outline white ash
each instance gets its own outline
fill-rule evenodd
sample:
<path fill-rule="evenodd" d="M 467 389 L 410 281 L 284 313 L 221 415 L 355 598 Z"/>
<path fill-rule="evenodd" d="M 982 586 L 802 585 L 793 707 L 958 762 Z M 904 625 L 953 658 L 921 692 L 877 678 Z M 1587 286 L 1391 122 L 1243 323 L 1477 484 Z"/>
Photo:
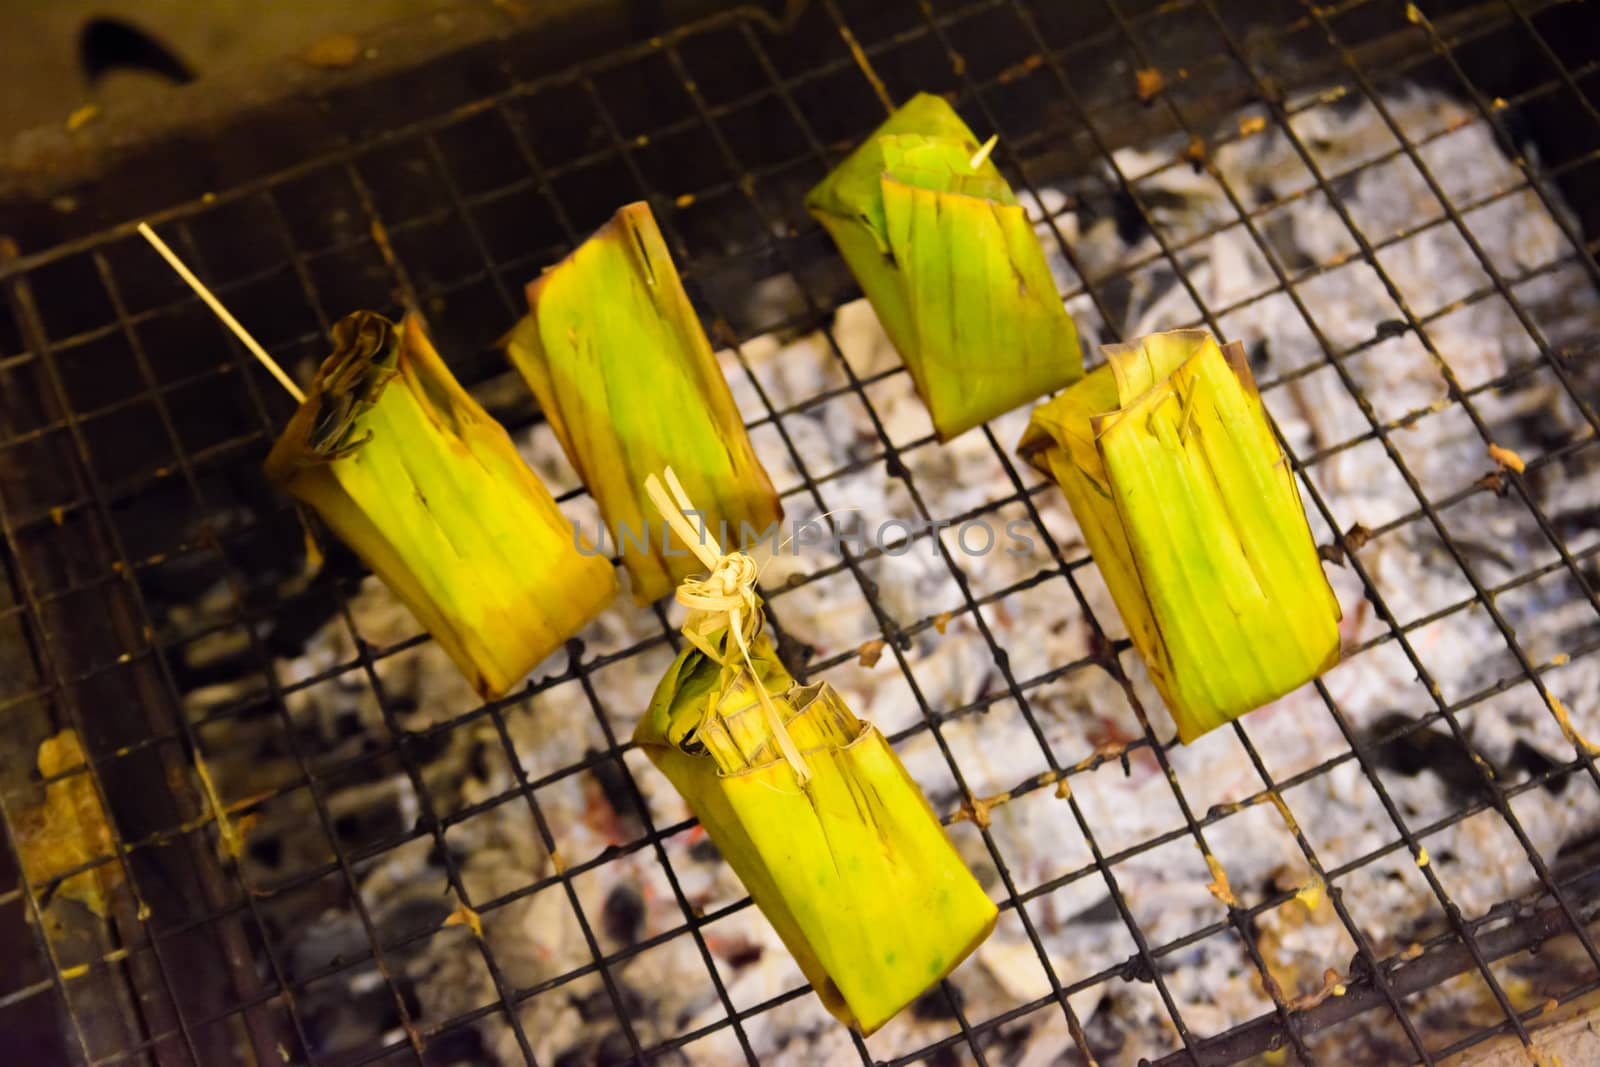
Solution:
<path fill-rule="evenodd" d="M 859 714 L 893 733 L 924 721 L 916 693 L 936 713 L 999 697 L 941 727 L 968 789 L 982 797 L 1018 786 L 1050 765 L 944 563 L 924 537 L 907 554 L 861 564 L 896 625 L 924 624 L 903 652 L 916 694 L 888 649 L 874 669 L 849 658 L 826 675 Z M 1142 736 L 1138 719 L 1109 675 L 1092 665 L 1039 685 L 1029 679 L 1092 654 L 1093 628 L 1060 576 L 981 609 L 1059 766 Z M 502 712 L 528 777 L 553 773 L 607 747 L 599 716 L 625 741 L 673 653 L 663 642 L 598 674 L 599 709 L 570 681 Z M 821 495 L 786 495 L 790 519 L 857 510 L 869 521 L 919 517 L 904 482 L 888 475 L 868 412 L 848 394 L 782 421 Z M 693 940 L 682 935 L 611 968 L 636 1039 L 646 1046 L 725 1017 Z M 1156 947 L 1227 917 L 1193 837 L 1186 835 L 1118 863 L 1112 872 L 1145 938 Z M 850 571 L 791 590 L 785 582 L 838 561 L 819 551 L 773 558 L 764 575 L 775 619 L 820 662 L 883 636 Z M 486 943 L 511 986 L 527 987 L 589 964 L 591 952 L 560 884 L 482 913 Z M 1026 906 L 1063 985 L 1127 961 L 1135 946 L 1100 874 L 1091 871 Z M 1271 1009 L 1235 933 L 1224 933 L 1162 957 L 1158 970 L 1190 1029 L 1205 1037 Z M 556 873 L 525 798 L 515 795 L 446 834 L 475 908 Z M 1480 120 L 1445 96 L 1414 90 L 1386 101 L 1410 136 L 1458 126 L 1420 151 L 1457 203 L 1515 184 L 1519 176 Z M 1499 817 L 1487 812 L 1426 838 L 1431 869 L 1466 916 L 1535 888 L 1533 871 Z M 604 953 L 681 925 L 684 916 L 650 846 L 611 860 L 573 883 Z M 1333 868 L 1396 840 L 1397 832 L 1353 759 L 1286 792 L 1284 800 L 1324 865 Z M 1071 781 L 1100 849 L 1112 855 L 1186 824 L 1150 753 L 1135 750 L 1127 774 L 1115 760 Z M 1472 595 L 1426 519 L 1383 533 L 1358 554 L 1402 624 Z M 1020 891 L 1085 868 L 1091 856 L 1064 801 L 1046 787 L 995 808 L 991 833 Z M 536 794 L 566 867 L 644 833 L 625 780 L 613 769 L 563 778 Z M 1344 902 L 1380 954 L 1442 931 L 1440 905 L 1404 849 L 1339 880 Z M 593 973 L 529 1000 L 520 1018 L 540 1064 L 591 1062 L 629 1049 L 603 985 Z M 1310 883 L 1310 869 L 1273 806 L 1261 803 L 1203 830 L 1242 904 Z M 1325 969 L 1346 970 L 1355 946 L 1321 895 L 1262 914 L 1253 933 L 1288 998 L 1314 992 Z M 1554 557 L 1519 501 L 1481 492 L 1441 513 L 1481 582 L 1492 587 Z M 1126 1064 L 1172 1050 L 1177 1040 L 1152 984 L 1115 978 L 1071 998 L 1103 1064 Z M 901 457 L 931 515 L 948 518 L 1013 494 L 1004 466 L 981 430 L 941 447 L 922 443 Z M 1447 702 L 1518 672 L 1489 613 L 1473 606 L 1408 634 Z M 466 930 L 453 928 L 401 953 L 400 978 L 415 996 L 422 1028 L 497 999 Z M 1496 295 L 1450 312 L 1427 326 L 1433 344 L 1467 388 L 1536 356 L 1536 345 Z M 1378 527 L 1418 506 L 1375 440 L 1329 456 L 1310 473 L 1338 528 Z M 392 739 L 363 673 L 294 693 L 288 710 L 318 762 L 333 762 Z M 1497 443 L 1529 459 L 1589 432 L 1547 371 L 1472 399 Z M 491 719 L 453 730 L 421 767 L 429 802 L 441 815 L 516 789 L 510 762 Z M 1018 916 L 1007 910 L 996 933 L 952 979 L 969 1020 L 983 1020 L 1050 991 Z M 1414 313 L 1423 317 L 1489 282 L 1449 222 L 1378 253 Z M 441 922 L 454 905 L 427 837 L 358 867 L 363 900 L 382 930 L 407 921 Z M 1351 730 L 1364 733 L 1388 713 L 1427 714 L 1436 705 L 1392 639 L 1345 662 L 1325 679 Z M 1279 780 L 1350 750 L 1335 718 L 1310 687 L 1248 717 L 1244 732 Z M 704 932 L 735 1007 L 750 1007 L 799 984 L 798 971 L 763 919 L 748 907 Z M 1391 438 L 1430 498 L 1465 488 L 1495 468 L 1472 424 L 1454 406 L 1423 417 Z M 1297 455 L 1337 446 L 1371 429 L 1331 367 L 1269 390 L 1266 402 Z M 1163 259 L 1134 270 L 1109 324 L 1084 294 L 1069 302 L 1085 344 L 1199 322 L 1202 316 Z M 1518 741 L 1565 761 L 1573 749 L 1526 682 L 1458 714 L 1479 752 L 1512 781 Z M 1336 349 L 1360 343 L 1400 313 L 1371 269 L 1357 259 L 1296 286 L 1315 322 Z M 1444 380 L 1415 336 L 1406 332 L 1344 362 L 1382 421 L 1439 404 Z M 1497 598 L 1527 655 L 1546 664 L 1596 629 L 1595 613 L 1560 572 Z M 1467 215 L 1468 225 L 1502 274 L 1512 278 L 1571 251 L 1534 193 L 1523 190 Z M 375 670 L 407 730 L 453 719 L 478 703 L 434 644 L 377 660 Z M 1247 343 L 1263 382 L 1325 358 L 1300 314 L 1281 292 L 1224 314 L 1220 332 Z M 763 1063 L 856 1062 L 848 1035 L 808 996 L 748 1020 L 744 1031 Z M 1276 284 L 1255 240 L 1237 224 L 1178 253 L 1182 267 L 1208 308 L 1222 309 Z M 1334 182 L 1371 242 L 1440 211 L 1405 157 Z M 777 408 L 799 403 L 846 380 L 824 336 L 749 341 L 741 353 Z M 1194 817 L 1261 791 L 1263 783 L 1230 729 L 1170 753 Z M 1355 242 L 1322 195 L 1288 200 L 1257 223 L 1288 273 L 1350 255 Z M 1214 164 L 1250 207 L 1284 198 L 1312 181 L 1280 130 L 1272 129 L 1216 151 Z M 347 896 L 265 900 L 305 970 L 367 943 Z M 1175 243 L 1236 218 L 1214 179 L 1178 165 L 1136 183 L 1162 231 Z M 1330 178 L 1394 145 L 1373 107 L 1312 108 L 1294 121 Z M 1594 332 L 1600 299 L 1575 265 L 1520 283 L 1515 290 L 1553 345 Z M 271 864 L 252 848 L 242 862 L 258 884 L 327 854 L 303 789 L 270 806 L 251 836 L 281 842 Z M 1545 860 L 1595 824 L 1600 797 L 1579 774 L 1558 798 L 1535 789 L 1513 807 Z M 297 998 L 330 1044 L 376 1044 L 385 1024 L 353 990 L 373 975 L 360 967 Z M 1580 519 L 1600 496 L 1600 466 L 1581 453 L 1529 482 L 1574 551 L 1596 536 Z M 1148 232 L 1130 247 L 1112 220 L 1080 207 L 1055 220 L 1093 280 L 1158 251 Z M 736 878 L 693 831 L 663 845 L 690 903 L 709 911 L 742 897 Z M 1051 1004 L 1005 1028 L 990 1061 L 1034 1065 L 1073 1062 L 1062 1012 Z M 212 773 L 236 797 L 292 779 L 286 755 L 260 756 L 247 720 L 218 749 Z M 329 787 L 334 815 L 387 807 L 386 823 L 412 827 L 423 803 L 392 759 L 379 779 Z M 1442 775 L 1383 770 L 1380 780 L 1413 828 L 1458 809 L 1472 797 Z M 870 309 L 860 300 L 837 311 L 832 333 L 858 376 L 900 366 Z M 967 558 L 950 529 L 942 537 L 981 598 L 1055 565 L 1036 530 L 1032 553 Z M 898 447 L 925 440 L 932 427 L 904 372 L 866 391 L 885 432 Z M 1600 734 L 1600 670 L 1591 656 L 1545 674 L 1583 736 Z M 932 999 L 866 1042 L 874 1058 L 893 1057 L 955 1032 L 956 1022 Z M 350 605 L 362 638 L 381 648 L 414 636 L 416 623 L 370 578 Z M 655 613 L 621 602 L 582 635 L 588 654 L 615 652 L 663 633 Z M 900 750 L 939 811 L 953 813 L 963 798 L 931 733 L 920 730 Z M 356 657 L 351 631 L 338 619 L 277 670 L 286 685 Z M 1330 566 L 1349 648 L 1387 632 L 1349 568 Z M 684 804 L 636 751 L 626 761 L 656 827 L 686 818 Z M 1031 498 L 1067 560 L 1087 551 L 1061 495 L 1049 487 Z M 459 1062 L 522 1062 L 504 1017 L 491 1015 Z M 528 434 L 525 453 L 557 492 L 577 484 L 547 429 Z M 1425 1022 L 1481 1006 L 1487 993 L 1450 983 L 1416 1005 Z M 752 435 L 780 491 L 802 484 L 779 434 L 768 424 Z M 1074 572 L 1084 598 L 1112 640 L 1125 635 L 1102 582 L 1090 565 Z M 987 887 L 1005 896 L 997 867 L 972 824 L 951 831 Z M 1117 153 L 1123 173 L 1139 178 L 1175 157 L 1181 144 Z M 1173 730 L 1134 655 L 1123 656 L 1159 738 Z M 727 1032 L 681 1053 L 682 1063 L 742 1062 Z M 749 419 L 766 415 L 739 363 L 724 354 L 737 402 Z M 1019 410 L 991 424 L 1008 455 L 1028 418 Z M 1050 233 L 1040 233 L 1064 290 L 1081 288 Z M 1390 1048 L 1374 1036 L 1348 1053 L 1376 1063 Z M 1028 515 L 1014 503 L 987 516 L 997 528 Z M 593 529 L 593 504 L 579 497 L 569 511 Z M 229 695 L 226 687 L 197 694 L 196 711 Z M 1319 542 L 1333 538 L 1307 499 Z M 534 675 L 566 670 L 561 652 Z M 1071 202 L 1047 188 L 1047 210 Z"/>

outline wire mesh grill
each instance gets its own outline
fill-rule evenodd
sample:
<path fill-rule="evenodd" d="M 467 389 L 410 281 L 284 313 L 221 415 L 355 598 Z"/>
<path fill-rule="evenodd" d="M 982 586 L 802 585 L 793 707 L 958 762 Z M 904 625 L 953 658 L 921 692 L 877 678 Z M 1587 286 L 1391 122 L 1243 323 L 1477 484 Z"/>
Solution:
<path fill-rule="evenodd" d="M 1049 989 L 996 1015 L 972 1018 L 946 982 L 949 1035 L 889 1062 L 1001 1062 L 1007 1028 L 1040 1012 L 1062 1015 L 1082 1063 L 1096 1058 L 1079 995 L 1118 981 L 1149 985 L 1168 1018 L 1174 1047 L 1159 1063 L 1232 1063 L 1277 1048 L 1316 1063 L 1318 1033 L 1369 1010 L 1397 1022 L 1409 1059 L 1431 1064 L 1501 1033 L 1524 1041 L 1543 1004 L 1520 1008 L 1493 962 L 1564 933 L 1575 936 L 1591 973 L 1553 1000 L 1574 1002 L 1600 988 L 1595 869 L 1555 873 L 1520 825 L 1513 800 L 1569 776 L 1600 787 L 1592 752 L 1579 738 L 1558 764 L 1511 784 L 1479 765 L 1469 800 L 1422 824 L 1392 800 L 1374 760 L 1380 746 L 1438 725 L 1471 751 L 1462 712 L 1525 683 L 1555 715 L 1546 676 L 1600 646 L 1590 625 L 1558 663 L 1532 660 L 1496 600 L 1555 574 L 1572 582 L 1595 609 L 1595 544 L 1570 547 L 1528 486 L 1593 444 L 1600 420 L 1578 374 L 1588 354 L 1557 349 L 1477 239 L 1466 216 L 1486 204 L 1529 189 L 1549 207 L 1555 183 L 1592 185 L 1600 144 L 1591 58 L 1566 54 L 1562 5 L 1492 4 L 1453 24 L 1358 0 L 1292 8 L 1266 36 L 1242 37 L 1213 1 L 1107 4 L 1095 33 L 1074 38 L 1075 19 L 1034 0 L 908 3 L 862 16 L 842 0 L 820 0 L 786 37 L 741 9 L 548 77 L 521 81 L 507 68 L 491 93 L 443 114 L 415 118 L 264 178 L 166 209 L 150 219 L 285 364 L 319 359 L 332 319 L 356 307 L 423 307 L 461 379 L 480 383 L 497 371 L 486 344 L 523 310 L 519 287 L 627 200 L 649 199 L 718 341 L 735 349 L 756 334 L 821 329 L 843 383 L 786 406 L 747 373 L 763 411 L 750 425 L 777 433 L 800 481 L 787 495 L 827 512 L 831 473 L 809 471 L 790 421 L 847 394 L 863 404 L 878 439 L 858 466 L 885 465 L 925 522 L 969 520 L 1020 507 L 1047 545 L 1053 565 L 1003 589 L 982 591 L 949 546 L 923 531 L 990 654 L 994 683 L 965 706 L 937 707 L 924 696 L 905 649 L 949 615 L 901 621 L 881 606 L 872 551 L 850 551 L 769 598 L 784 654 L 805 656 L 783 627 L 786 595 L 841 575 L 856 586 L 920 716 L 891 740 L 932 737 L 965 801 L 945 819 L 972 824 L 999 873 L 1004 920 L 1021 925 Z M 0 262 L 8 314 L 0 314 L 0 519 L 9 581 L 0 620 L 28 655 L 5 667 L 0 710 L 34 749 L 45 732 L 71 725 L 85 740 L 87 763 L 32 782 L 11 774 L 3 804 L 9 848 L 0 907 L 28 919 L 35 953 L 0 984 L 0 1014 L 63 1014 L 71 1056 L 88 1063 L 299 1062 L 316 1046 L 301 1005 L 308 987 L 367 970 L 399 1021 L 399 1037 L 325 1062 L 431 1064 L 455 1035 L 497 1018 L 529 1064 L 538 1062 L 519 1009 L 533 998 L 594 980 L 620 1024 L 619 1060 L 651 1061 L 715 1038 L 754 1064 L 750 1021 L 810 993 L 801 986 L 748 1006 L 729 996 L 705 930 L 750 905 L 745 899 L 701 913 L 678 880 L 667 845 L 692 824 L 653 825 L 597 676 L 678 640 L 661 605 L 653 637 L 598 654 L 581 646 L 513 695 L 413 731 L 386 693 L 376 665 L 426 642 L 364 639 L 347 595 L 354 569 L 335 552 L 323 591 L 358 653 L 306 677 L 282 678 L 273 663 L 304 623 L 258 579 L 301 536 L 291 511 L 254 473 L 289 408 L 245 353 L 155 266 L 124 225 Z M 932 437 L 896 442 L 875 411 L 871 387 L 902 370 L 859 376 L 828 325 L 849 290 L 815 266 L 828 253 L 796 197 L 896 103 L 918 89 L 948 92 L 977 130 L 1003 133 L 996 160 L 1042 205 L 1031 176 L 1060 144 L 1104 167 L 1213 333 L 1239 307 L 1280 295 L 1292 302 L 1324 357 L 1262 383 L 1264 393 L 1331 369 L 1360 409 L 1365 431 L 1291 459 L 1308 507 L 1330 531 L 1384 630 L 1345 656 L 1389 647 L 1410 662 L 1430 710 L 1385 738 L 1362 737 L 1321 681 L 1316 690 L 1348 747 L 1290 776 L 1275 779 L 1243 720 L 1229 728 L 1260 779 L 1243 800 L 1196 809 L 1124 670 L 1129 647 L 1100 626 L 1079 579 L 1090 562 L 1052 540 L 1036 504 L 1045 487 L 988 427 L 980 431 L 1006 474 L 1005 494 L 966 515 L 938 515 L 917 487 L 912 458 Z M 1218 149 L 1198 111 L 1206 95 L 1259 104 L 1297 154 L 1355 242 L 1346 256 L 1289 270 L 1268 253 L 1277 286 L 1225 307 L 1210 307 L 1184 267 L 1183 251 L 1239 226 L 1267 253 L 1265 213 L 1220 179 L 1233 214 L 1208 232 L 1171 235 L 1113 154 L 1132 122 Z M 1153 941 L 1120 888 L 1126 860 L 1182 840 L 1208 855 L 1215 825 L 1253 808 L 1277 808 L 1356 949 L 1337 997 L 1298 998 L 1277 987 L 1258 945 L 1258 919 L 1296 896 L 1277 888 L 1174 940 Z M 481 916 L 549 889 L 570 903 L 591 962 L 528 987 L 511 982 L 487 939 L 462 940 L 491 976 L 494 1001 L 450 1019 L 420 1018 L 391 961 L 438 930 L 385 934 L 365 904 L 359 878 L 368 861 L 420 841 L 439 857 L 452 895 Z M 1587 427 L 1527 464 L 1441 495 L 1427 492 L 1394 439 L 1430 411 L 1385 418 L 1348 365 L 1394 332 L 1413 334 L 1448 385 L 1448 404 L 1493 445 L 1480 397 L 1548 373 Z M 1325 56 L 1316 80 L 1377 108 L 1398 144 L 1357 169 L 1408 159 L 1440 203 L 1440 213 L 1393 233 L 1367 235 L 1343 203 L 1348 173 L 1326 174 L 1294 122 L 1298 112 L 1257 56 L 1295 40 Z M 562 836 L 541 805 L 541 790 L 579 775 L 603 779 L 642 812 L 641 836 L 489 900 L 467 893 L 447 832 L 500 804 L 522 805 L 552 857 Z M 1522 182 L 1466 204 L 1452 199 L 1379 89 L 1426 73 L 1452 84 L 1515 159 Z M 1465 915 L 1425 856 L 1429 838 L 1488 810 L 1506 822 L 1541 892 L 1483 916 Z M 654 1042 L 638 1033 L 616 971 L 634 957 L 680 938 L 693 943 L 723 1011 L 721 1020 Z M 1327 864 L 1291 815 L 1285 792 L 1353 762 L 1386 811 L 1395 839 L 1347 861 Z M 1414 858 L 1448 925 L 1417 952 L 1383 957 L 1338 888 L 1396 854 Z M 1035 905 L 1064 884 L 1101 878 L 1134 951 L 1094 975 L 1057 973 L 1035 927 Z M 1191 1027 L 1168 984 L 1186 949 L 1218 935 L 1237 938 L 1272 1010 L 1215 1035 Z M 578 886 L 583 876 L 638 851 L 655 854 L 683 921 L 622 949 L 605 948 Z M 1389 609 L 1360 543 L 1413 523 L 1430 525 L 1471 595 L 1406 622 Z M 114 816 L 104 850 L 36 885 L 21 877 L 26 809 L 46 788 L 86 784 Z M 1181 825 L 1151 839 L 1108 846 L 1072 791 L 1075 778 L 1148 757 L 1169 784 Z M 271 884 L 254 883 L 228 853 L 231 828 L 276 796 L 307 790 L 332 856 Z M 1057 752 L 1036 720 L 1032 701 L 1043 687 L 1094 669 L 1110 673 L 1137 712 L 1139 735 L 1085 752 Z M 985 612 L 1045 583 L 1075 601 L 1096 638 L 1084 659 L 1023 675 Z M 1016 883 L 986 813 L 1045 790 L 1088 845 L 1090 861 L 1033 887 Z M 1026 720 L 1046 768 L 991 796 L 975 795 L 945 734 L 950 724 L 1008 701 Z M 1490 281 L 1449 306 L 1419 315 L 1384 270 L 1382 250 L 1438 226 L 1457 230 Z M 1552 558 L 1492 584 L 1441 515 L 1471 495 L 1496 492 L 1528 511 Z M 1402 475 L 1416 507 L 1367 532 L 1339 520 L 1308 473 L 1340 453 L 1374 442 Z M 1446 695 L 1414 643 L 1427 624 L 1469 609 L 1489 614 L 1516 671 L 1480 692 Z M 559 685 L 582 695 L 603 744 L 577 763 L 529 774 L 507 729 L 506 709 Z M 297 774 L 269 794 L 225 802 L 204 770 L 220 724 L 248 716 L 276 719 Z M 1526 330 L 1526 358 L 1492 380 L 1462 384 L 1428 328 L 1453 309 L 1503 300 Z M 358 916 L 367 942 L 307 973 L 284 967 L 273 899 L 330 885 Z M 450 811 L 436 810 L 427 781 L 429 751 L 453 731 L 486 724 L 509 755 L 517 786 Z M 1352 260 L 1376 270 L 1401 317 L 1369 342 L 1336 345 L 1301 297 L 1302 286 Z M 388 729 L 356 757 L 334 761 L 298 735 L 285 700 L 324 684 L 367 685 Z M 1132 69 L 1166 67 L 1157 44 L 1174 24 L 1214 43 L 1174 89 L 1141 104 L 1131 81 L 1085 85 L 1073 72 L 1086 55 L 1115 50 Z M 1500 1014 L 1440 1048 L 1412 1019 L 1411 996 L 1464 970 L 1479 975 Z M 328 800 L 341 783 L 381 769 L 405 777 L 417 802 L 415 823 L 352 836 Z M 210 681 L 185 667 L 186 647 L 231 638 L 260 693 L 200 718 L 185 713 L 185 693 Z M 1552 97 L 1567 102 L 1585 146 L 1564 159 L 1531 163 L 1504 133 L 1503 112 Z M 109 926 L 80 942 L 56 936 L 45 909 L 67 880 L 86 873 L 110 888 Z M 1463 53 L 1510 36 L 1536 70 L 1509 100 L 1491 96 L 1468 75 Z M 1140 262 L 1099 277 L 1077 259 L 1060 210 L 1047 217 L 1048 240 L 1088 283 L 1081 291 L 1111 324 L 1107 293 Z M 784 278 L 794 309 L 765 322 L 729 293 L 771 276 Z M 157 604 L 220 582 L 228 605 L 178 623 Z M 1373 18 L 1406 46 L 1377 60 L 1345 38 L 1347 25 Z M 1552 207 L 1570 247 L 1563 257 L 1600 284 L 1594 241 Z M 803 664 L 816 679 L 857 658 L 850 649 Z M 533 412 L 504 399 L 496 412 L 525 425 Z M 109 1031 L 98 1021 L 110 1010 L 130 1022 Z M 1050 102 L 1018 114 L 1022 94 Z"/>

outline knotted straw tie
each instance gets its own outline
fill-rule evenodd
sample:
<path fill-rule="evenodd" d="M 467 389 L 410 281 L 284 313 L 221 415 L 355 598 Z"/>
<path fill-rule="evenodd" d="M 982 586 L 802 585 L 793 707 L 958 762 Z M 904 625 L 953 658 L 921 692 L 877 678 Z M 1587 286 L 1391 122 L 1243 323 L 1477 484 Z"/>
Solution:
<path fill-rule="evenodd" d="M 754 585 L 760 573 L 753 558 L 739 551 L 725 552 L 702 523 L 699 531 L 689 522 L 686 513 L 697 513 L 670 466 L 663 471 L 671 496 L 654 473 L 646 477 L 645 491 L 670 528 L 708 569 L 706 577 L 686 579 L 677 589 L 675 599 L 689 610 L 681 632 L 698 649 L 726 670 L 738 668 L 713 646 L 711 636 L 723 629 L 731 635 L 755 688 L 759 703 L 782 754 L 803 788 L 811 777 L 808 765 L 791 738 L 780 713 L 754 666 L 749 647 L 761 629 L 762 616 Z"/>

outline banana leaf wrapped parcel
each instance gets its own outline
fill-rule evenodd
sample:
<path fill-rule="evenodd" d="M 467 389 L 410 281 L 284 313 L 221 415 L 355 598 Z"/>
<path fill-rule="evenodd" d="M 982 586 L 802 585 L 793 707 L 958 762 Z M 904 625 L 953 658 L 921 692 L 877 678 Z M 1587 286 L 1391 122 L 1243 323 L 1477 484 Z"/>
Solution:
<path fill-rule="evenodd" d="M 501 695 L 600 612 L 618 591 L 614 570 L 603 556 L 584 546 L 544 485 L 518 454 L 509 436 L 457 382 L 412 314 L 399 327 L 377 314 L 360 310 L 333 327 L 334 352 L 321 366 L 303 402 L 266 459 L 265 471 L 270 479 L 317 514 L 408 607 L 485 699 Z"/>
<path fill-rule="evenodd" d="M 1340 610 L 1318 556 L 1291 470 L 1273 434 L 1240 343 L 1220 347 L 1206 330 L 1176 330 L 1102 348 L 1108 363 L 1036 410 L 1018 448 L 1021 454 L 1060 485 L 1138 652 L 1186 742 L 1308 682 L 1338 662 Z"/>
<path fill-rule="evenodd" d="M 685 545 L 671 544 L 667 528 L 658 526 L 641 490 L 647 475 L 670 465 L 705 512 L 696 518 L 698 528 L 719 532 L 722 540 L 760 539 L 775 528 L 783 513 L 777 495 L 752 446 L 744 424 L 647 203 L 628 204 L 574 252 L 526 287 L 530 311 L 506 341 L 507 356 L 529 385 L 570 460 L 594 498 L 631 579 L 635 600 L 646 605 L 665 595 L 699 566 Z"/>
<path fill-rule="evenodd" d="M 828 230 L 905 363 L 942 442 L 1082 377 L 1082 357 L 1075 328 L 1061 301 L 1040 244 L 1022 206 L 988 156 L 989 144 L 980 148 L 970 130 L 943 98 L 921 93 L 900 108 L 806 196 L 806 208 Z"/>
<path fill-rule="evenodd" d="M 796 686 L 762 632 L 755 563 L 743 553 L 722 554 L 714 543 L 700 556 L 711 574 L 681 585 L 677 597 L 689 610 L 683 631 L 690 643 L 665 674 L 633 738 L 678 790 L 773 926 L 830 1013 L 863 1034 L 871 1033 L 956 967 L 992 931 L 997 908 L 969 872 L 922 793 L 879 730 L 857 718 L 828 683 Z M 690 505 L 677 486 L 670 500 L 652 476 L 652 494 L 675 525 Z"/>

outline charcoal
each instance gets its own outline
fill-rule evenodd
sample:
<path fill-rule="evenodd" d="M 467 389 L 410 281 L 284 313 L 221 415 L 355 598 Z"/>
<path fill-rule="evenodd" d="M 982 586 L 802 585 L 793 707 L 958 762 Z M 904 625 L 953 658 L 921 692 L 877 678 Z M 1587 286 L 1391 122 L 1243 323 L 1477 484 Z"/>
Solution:
<path fill-rule="evenodd" d="M 1410 777 L 1425 773 L 1437 776 L 1461 803 L 1477 798 L 1489 799 L 1490 793 L 1483 780 L 1483 774 L 1468 748 L 1446 729 L 1430 726 L 1415 729 L 1394 739 L 1377 744 L 1373 750 L 1374 759 L 1381 766 Z M 1370 738 L 1381 738 L 1403 728 L 1412 719 L 1401 712 L 1380 718 L 1369 731 Z"/>
<path fill-rule="evenodd" d="M 618 883 L 608 895 L 603 908 L 603 929 L 611 940 L 625 944 L 632 944 L 638 937 L 645 915 L 645 905 L 637 889 L 626 883 Z"/>

